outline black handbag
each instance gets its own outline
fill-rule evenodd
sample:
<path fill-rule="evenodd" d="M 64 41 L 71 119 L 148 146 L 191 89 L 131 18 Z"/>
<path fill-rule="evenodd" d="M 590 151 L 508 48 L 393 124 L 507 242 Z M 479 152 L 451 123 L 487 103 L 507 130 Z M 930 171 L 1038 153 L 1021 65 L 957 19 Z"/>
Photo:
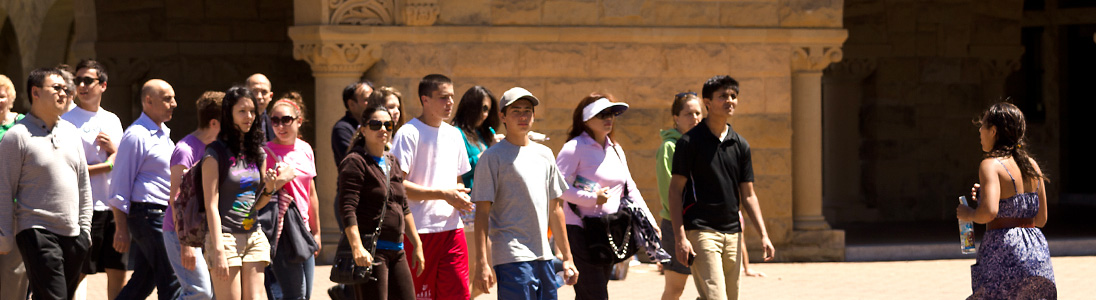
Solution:
<path fill-rule="evenodd" d="M 370 266 L 358 266 L 355 261 L 352 249 L 345 234 L 342 234 L 335 255 L 331 269 L 329 279 L 333 282 L 341 284 L 359 284 L 378 280 L 372 275 L 373 270 L 381 264 L 376 259 L 376 248 L 383 219 L 388 207 L 389 189 L 389 177 L 388 172 L 385 172 L 385 195 L 380 216 L 378 220 L 377 226 L 370 238 L 370 247 L 368 248 L 373 261 Z M 344 224 L 348 226 L 351 224 Z"/>
<path fill-rule="evenodd" d="M 633 230 L 632 219 L 636 217 L 627 210 L 622 209 L 615 213 L 594 217 L 582 217 L 583 233 L 586 240 L 587 252 L 592 263 L 605 265 L 618 263 L 626 260 L 639 251 L 639 246 L 633 242 L 632 234 Z M 573 204 L 569 204 L 574 212 L 578 215 L 578 208 Z M 628 197 L 626 185 L 623 197 Z"/>
<path fill-rule="evenodd" d="M 309 230 L 305 227 L 303 218 L 294 201 L 290 201 L 285 213 L 282 217 L 282 230 L 276 241 L 276 256 L 280 259 L 284 259 L 292 263 L 299 263 L 303 262 L 313 255 L 320 248 Z"/>

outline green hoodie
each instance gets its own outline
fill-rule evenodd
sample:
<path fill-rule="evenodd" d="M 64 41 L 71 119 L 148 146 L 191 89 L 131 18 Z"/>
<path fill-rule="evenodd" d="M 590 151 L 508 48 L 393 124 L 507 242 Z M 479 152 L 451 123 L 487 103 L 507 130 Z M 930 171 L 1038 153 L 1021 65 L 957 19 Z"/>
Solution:
<path fill-rule="evenodd" d="M 656 155 L 656 177 L 658 184 L 660 197 L 662 208 L 660 215 L 664 220 L 671 220 L 671 218 L 668 201 L 668 193 L 671 176 L 673 157 L 678 139 L 682 136 L 682 133 L 675 129 L 665 129 L 660 132 L 663 141 Z"/>

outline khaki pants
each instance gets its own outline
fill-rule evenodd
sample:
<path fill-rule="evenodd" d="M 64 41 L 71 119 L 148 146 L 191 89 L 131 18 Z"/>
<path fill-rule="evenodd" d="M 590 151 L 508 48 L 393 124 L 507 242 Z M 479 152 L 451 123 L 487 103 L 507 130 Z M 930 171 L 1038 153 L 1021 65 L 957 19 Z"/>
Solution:
<path fill-rule="evenodd" d="M 741 252 L 737 250 L 742 248 L 741 233 L 728 234 L 707 230 L 687 230 L 686 235 L 696 255 L 693 264 L 690 268 L 701 299 L 710 300 L 734 300 L 738 299 L 739 276 L 741 267 Z"/>

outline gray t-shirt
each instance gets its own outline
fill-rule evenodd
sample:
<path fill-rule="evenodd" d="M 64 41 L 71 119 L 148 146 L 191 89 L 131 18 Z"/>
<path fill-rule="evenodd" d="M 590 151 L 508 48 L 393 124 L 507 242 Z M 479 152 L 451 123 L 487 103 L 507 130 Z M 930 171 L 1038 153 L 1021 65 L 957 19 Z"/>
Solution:
<path fill-rule="evenodd" d="M 531 141 L 527 146 L 519 147 L 504 140 L 483 151 L 475 170 L 472 202 L 484 201 L 492 202 L 488 223 L 489 227 L 488 235 L 492 243 L 493 264 L 498 265 L 516 262 L 552 259 L 552 252 L 547 238 L 549 201 L 559 197 L 568 187 L 555 162 L 555 156 L 548 147 Z"/>
<path fill-rule="evenodd" d="M 222 233 L 250 233 L 259 228 L 256 219 L 258 209 L 253 210 L 252 207 L 258 198 L 261 186 L 261 174 L 258 165 L 248 162 L 240 157 L 228 157 L 226 162 L 230 163 L 226 178 L 222 180 L 218 190 L 219 194 L 218 211 L 220 215 Z M 219 163 L 225 163 L 226 159 L 212 147 L 226 147 L 222 141 L 216 141 L 206 147 L 205 155 L 214 159 Z M 265 152 L 260 151 L 261 157 L 259 161 L 265 160 Z M 225 149 L 226 153 L 231 152 Z"/>

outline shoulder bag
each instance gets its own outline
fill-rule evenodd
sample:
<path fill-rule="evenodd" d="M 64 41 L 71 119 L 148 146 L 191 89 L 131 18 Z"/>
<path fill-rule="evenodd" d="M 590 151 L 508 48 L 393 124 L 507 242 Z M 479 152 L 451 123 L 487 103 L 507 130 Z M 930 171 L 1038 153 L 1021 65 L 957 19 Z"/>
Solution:
<path fill-rule="evenodd" d="M 381 214 L 374 232 L 370 238 L 371 242 L 368 248 L 373 261 L 370 266 L 358 266 L 355 262 L 352 249 L 348 240 L 344 232 L 341 236 L 334 258 L 329 279 L 333 282 L 343 284 L 357 284 L 369 282 L 378 280 L 372 273 L 373 269 L 380 264 L 376 258 L 376 248 L 383 219 L 387 211 L 389 192 L 389 173 L 385 171 L 385 178 L 382 180 L 385 185 L 385 196 L 382 205 Z M 362 205 L 361 200 L 358 205 Z"/>

